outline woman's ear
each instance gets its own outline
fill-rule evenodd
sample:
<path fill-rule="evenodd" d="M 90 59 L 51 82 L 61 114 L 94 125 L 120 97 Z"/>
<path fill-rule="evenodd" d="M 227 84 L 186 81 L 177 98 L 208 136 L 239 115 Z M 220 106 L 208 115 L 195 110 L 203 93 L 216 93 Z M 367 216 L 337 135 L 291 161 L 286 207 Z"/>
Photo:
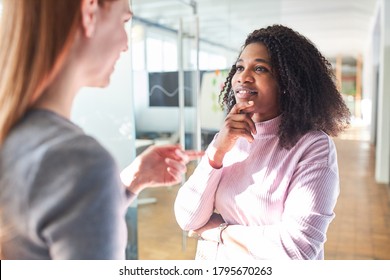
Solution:
<path fill-rule="evenodd" d="M 97 16 L 98 8 L 98 0 L 82 0 L 81 7 L 82 26 L 84 31 L 84 35 L 88 38 L 90 38 L 93 36 L 95 29 Z"/>

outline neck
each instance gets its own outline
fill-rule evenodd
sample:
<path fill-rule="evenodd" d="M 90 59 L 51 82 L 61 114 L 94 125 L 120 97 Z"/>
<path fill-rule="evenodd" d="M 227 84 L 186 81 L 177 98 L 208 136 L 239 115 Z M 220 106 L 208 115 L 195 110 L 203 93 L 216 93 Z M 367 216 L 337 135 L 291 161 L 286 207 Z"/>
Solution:
<path fill-rule="evenodd" d="M 267 121 L 275 118 L 281 114 L 281 112 L 276 112 L 272 114 L 263 114 L 257 113 L 253 114 L 252 119 L 255 123 Z"/>
<path fill-rule="evenodd" d="M 64 65 L 63 69 L 61 69 L 57 75 L 35 103 L 33 108 L 38 108 L 53 111 L 58 114 L 68 119 L 70 119 L 73 102 L 75 97 L 81 86 L 79 79 L 78 71 L 77 71 L 71 67 Z"/>
<path fill-rule="evenodd" d="M 69 94 L 69 96 L 61 96 L 59 92 L 55 93 L 49 89 L 44 93 L 45 97 L 44 98 L 40 98 L 33 107 L 33 108 L 44 109 L 52 111 L 68 119 L 70 119 L 71 114 L 71 110 L 75 94 Z"/>

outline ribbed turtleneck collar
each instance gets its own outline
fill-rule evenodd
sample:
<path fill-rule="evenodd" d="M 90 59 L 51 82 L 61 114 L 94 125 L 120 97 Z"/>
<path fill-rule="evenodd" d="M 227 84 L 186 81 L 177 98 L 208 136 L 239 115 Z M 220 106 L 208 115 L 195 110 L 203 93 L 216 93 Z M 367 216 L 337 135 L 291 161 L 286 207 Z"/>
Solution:
<path fill-rule="evenodd" d="M 281 120 L 281 115 L 278 116 L 272 119 L 266 121 L 260 122 L 255 123 L 257 133 L 258 134 L 254 135 L 255 140 L 257 138 L 261 138 L 267 136 L 273 136 L 278 134 L 279 127 Z"/>

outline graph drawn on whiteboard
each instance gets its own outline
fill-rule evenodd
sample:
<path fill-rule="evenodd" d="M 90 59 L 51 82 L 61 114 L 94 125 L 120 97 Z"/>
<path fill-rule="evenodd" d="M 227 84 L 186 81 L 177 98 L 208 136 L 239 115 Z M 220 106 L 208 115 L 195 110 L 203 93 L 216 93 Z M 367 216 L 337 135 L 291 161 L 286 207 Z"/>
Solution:
<path fill-rule="evenodd" d="M 179 88 L 178 81 L 178 72 L 153 72 L 149 74 L 149 106 L 154 107 L 176 107 L 179 105 L 178 88 Z M 193 96 L 194 98 L 193 89 L 194 84 L 193 81 L 195 72 L 191 71 L 184 71 L 184 103 L 187 108 L 193 106 Z"/>

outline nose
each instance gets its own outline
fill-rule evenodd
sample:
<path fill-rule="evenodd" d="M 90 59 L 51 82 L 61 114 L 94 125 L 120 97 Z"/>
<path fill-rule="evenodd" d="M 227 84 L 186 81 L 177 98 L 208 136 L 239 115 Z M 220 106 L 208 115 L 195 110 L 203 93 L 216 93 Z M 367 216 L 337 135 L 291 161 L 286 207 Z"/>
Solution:
<path fill-rule="evenodd" d="M 254 79 L 252 74 L 250 70 L 248 69 L 243 70 L 242 72 L 238 73 L 238 77 L 237 81 L 241 83 L 250 83 L 254 81 Z"/>

